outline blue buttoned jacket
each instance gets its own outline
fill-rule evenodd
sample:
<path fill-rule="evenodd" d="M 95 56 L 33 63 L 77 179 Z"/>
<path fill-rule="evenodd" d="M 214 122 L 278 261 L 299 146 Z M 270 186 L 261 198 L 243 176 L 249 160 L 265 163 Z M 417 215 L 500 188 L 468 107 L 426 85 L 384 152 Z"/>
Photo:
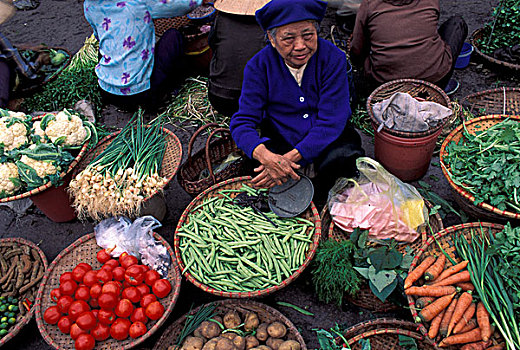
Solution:
<path fill-rule="evenodd" d="M 317 51 L 310 59 L 305 69 L 300 87 L 277 51 L 270 44 L 256 54 L 246 65 L 238 112 L 232 116 L 230 127 L 233 138 L 239 147 L 250 157 L 257 146 L 270 140 L 266 137 L 261 137 L 256 130 L 262 122 L 268 122 L 291 145 L 299 151 L 303 158 L 302 164 L 311 163 L 324 151 L 327 146 L 339 137 L 351 115 L 347 75 L 347 63 L 345 54 L 330 42 L 320 38 Z"/>

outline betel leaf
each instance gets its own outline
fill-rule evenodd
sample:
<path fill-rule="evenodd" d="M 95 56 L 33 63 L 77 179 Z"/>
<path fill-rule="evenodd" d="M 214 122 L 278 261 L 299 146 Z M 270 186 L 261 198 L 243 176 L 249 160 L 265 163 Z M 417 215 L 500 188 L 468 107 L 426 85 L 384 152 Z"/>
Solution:
<path fill-rule="evenodd" d="M 394 248 L 390 248 L 384 246 L 376 248 L 369 253 L 369 258 L 371 263 L 374 267 L 376 271 L 380 271 L 386 269 L 394 269 L 400 265 L 402 261 L 402 255 L 399 251 Z"/>
<path fill-rule="evenodd" d="M 353 267 L 354 269 L 355 270 L 361 274 L 365 279 L 369 279 L 368 270 L 370 268 L 366 267 Z"/>
<path fill-rule="evenodd" d="M 376 286 L 373 284 L 371 280 L 369 280 L 369 285 L 371 289 L 371 290 L 374 294 L 379 299 L 383 302 L 385 302 L 388 297 L 390 296 L 397 286 L 398 283 L 396 278 L 395 280 L 394 278 L 393 282 L 383 289 L 381 292 L 377 290 Z"/>
<path fill-rule="evenodd" d="M 368 275 L 369 281 L 373 283 L 378 292 L 382 292 L 384 289 L 395 281 L 397 277 L 397 273 L 393 270 L 386 270 L 376 271 L 374 267 L 370 266 L 368 269 Z"/>

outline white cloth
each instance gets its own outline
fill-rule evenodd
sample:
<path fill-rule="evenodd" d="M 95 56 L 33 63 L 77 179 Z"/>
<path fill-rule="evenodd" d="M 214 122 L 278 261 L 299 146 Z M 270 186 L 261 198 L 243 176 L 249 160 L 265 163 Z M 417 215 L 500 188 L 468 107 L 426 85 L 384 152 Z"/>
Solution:
<path fill-rule="evenodd" d="M 304 71 L 306 67 L 307 63 L 306 64 L 299 68 L 294 68 L 287 65 L 288 68 L 290 72 L 293 76 L 300 87 L 301 87 L 301 83 Z"/>

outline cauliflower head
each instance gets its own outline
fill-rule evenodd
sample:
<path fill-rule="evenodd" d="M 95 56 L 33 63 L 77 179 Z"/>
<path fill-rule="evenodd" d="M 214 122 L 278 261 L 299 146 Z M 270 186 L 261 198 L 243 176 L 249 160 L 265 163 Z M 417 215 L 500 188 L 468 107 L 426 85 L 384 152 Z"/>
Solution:
<path fill-rule="evenodd" d="M 41 121 L 39 120 L 33 123 L 32 129 L 32 133 L 41 137 L 43 143 L 43 140 L 45 136 L 45 132 L 42 128 L 41 130 Z"/>
<path fill-rule="evenodd" d="M 21 182 L 16 180 L 20 179 L 19 178 L 18 170 L 17 166 L 13 163 L 4 163 L 0 164 L 0 193 L 6 195 L 10 195 L 15 193 L 21 186 Z"/>
<path fill-rule="evenodd" d="M 77 146 L 82 144 L 85 140 L 88 134 L 86 128 L 84 127 L 82 119 L 76 115 L 70 114 L 63 111 L 57 114 L 53 120 L 49 121 L 44 132 L 53 143 L 60 137 L 65 137 L 64 145 L 69 146 Z"/>
<path fill-rule="evenodd" d="M 0 118 L 0 143 L 3 143 L 5 150 L 9 151 L 17 148 L 23 145 L 29 141 L 27 135 L 28 133 L 27 128 L 23 121 L 23 119 L 19 118 L 19 112 L 15 116 L 5 117 Z M 26 114 L 20 113 L 24 116 Z"/>
<path fill-rule="evenodd" d="M 41 178 L 43 178 L 48 175 L 52 175 L 56 174 L 57 170 L 57 168 L 49 161 L 44 161 L 36 160 L 25 155 L 23 155 L 20 159 L 21 162 L 31 167 L 36 171 L 37 175 Z"/>

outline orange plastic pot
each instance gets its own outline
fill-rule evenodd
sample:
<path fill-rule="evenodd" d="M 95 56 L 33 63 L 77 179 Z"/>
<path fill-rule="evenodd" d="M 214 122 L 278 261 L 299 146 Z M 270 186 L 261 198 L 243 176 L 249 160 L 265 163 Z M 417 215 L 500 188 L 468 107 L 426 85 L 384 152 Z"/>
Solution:
<path fill-rule="evenodd" d="M 64 183 L 58 187 L 51 186 L 51 187 L 37 194 L 30 196 L 30 198 L 37 207 L 51 220 L 55 222 L 67 222 L 76 219 L 76 212 L 72 206 L 72 202 L 66 190 L 72 178 L 72 173 L 68 173 L 64 178 Z"/>

